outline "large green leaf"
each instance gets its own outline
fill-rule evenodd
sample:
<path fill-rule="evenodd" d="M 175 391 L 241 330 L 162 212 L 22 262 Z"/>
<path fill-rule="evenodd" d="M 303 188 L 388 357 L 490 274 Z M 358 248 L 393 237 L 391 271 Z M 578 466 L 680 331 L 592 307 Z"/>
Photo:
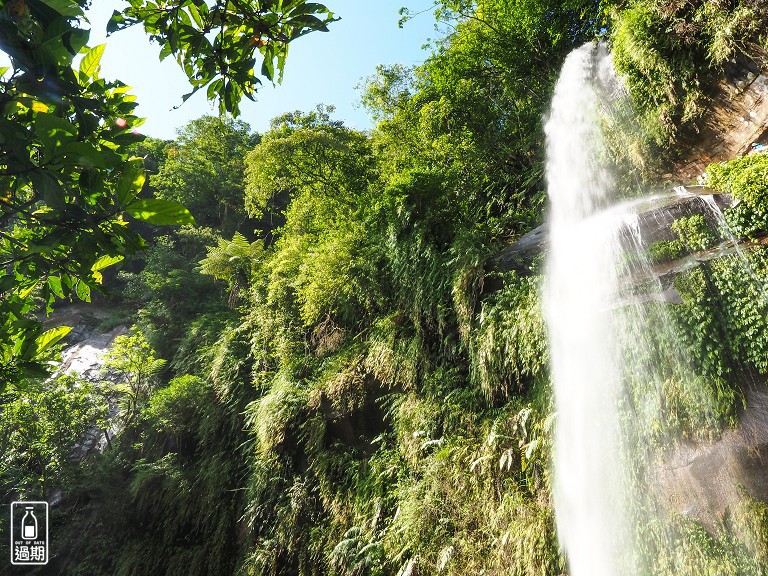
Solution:
<path fill-rule="evenodd" d="M 111 266 L 123 260 L 124 256 L 115 256 L 103 255 L 93 265 L 91 269 L 94 279 L 97 283 L 101 284 L 103 280 L 103 276 L 100 271 L 107 267 Z"/>
<path fill-rule="evenodd" d="M 37 354 L 44 352 L 62 339 L 70 332 L 72 328 L 68 326 L 61 326 L 48 330 L 39 336 L 35 341 Z"/>
<path fill-rule="evenodd" d="M 63 16 L 72 17 L 79 17 L 83 15 L 83 11 L 78 4 L 69 0 L 42 0 L 43 3 Z"/>
<path fill-rule="evenodd" d="M 120 255 L 116 256 L 104 255 L 97 259 L 91 268 L 92 271 L 96 272 L 115 264 L 123 260 L 124 256 Z"/>
<path fill-rule="evenodd" d="M 106 46 L 105 44 L 100 44 L 90 49 L 84 56 L 80 64 L 79 71 L 86 78 L 97 78 L 101 59 Z"/>
<path fill-rule="evenodd" d="M 44 157 L 46 161 L 50 161 L 55 155 L 60 153 L 61 147 L 76 140 L 78 135 L 78 127 L 67 120 L 45 112 L 40 112 L 35 116 L 34 125 L 36 134 L 42 144 Z"/>
<path fill-rule="evenodd" d="M 126 207 L 126 211 L 136 219 L 159 225 L 190 224 L 194 225 L 195 221 L 191 213 L 184 206 L 177 202 L 169 200 L 153 199 L 140 199 L 134 201 Z"/>

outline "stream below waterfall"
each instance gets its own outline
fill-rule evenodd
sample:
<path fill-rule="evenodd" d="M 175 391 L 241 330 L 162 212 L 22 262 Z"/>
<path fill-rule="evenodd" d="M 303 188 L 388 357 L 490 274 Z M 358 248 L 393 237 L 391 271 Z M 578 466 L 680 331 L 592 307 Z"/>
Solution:
<path fill-rule="evenodd" d="M 109 319 L 110 311 L 94 305 L 76 304 L 58 309 L 45 323 L 46 329 L 60 324 L 71 326 L 72 330 L 65 339 L 57 374 L 71 374 L 90 382 L 108 381 L 118 383 L 115 375 L 102 372 L 103 357 L 116 338 L 129 332 L 129 327 L 123 323 L 112 327 L 103 323 Z M 108 446 L 107 434 L 112 437 L 121 431 L 118 417 L 118 404 L 115 398 L 109 397 L 108 401 L 107 428 L 92 428 L 74 448 L 73 459 L 81 460 L 93 451 L 103 452 Z"/>

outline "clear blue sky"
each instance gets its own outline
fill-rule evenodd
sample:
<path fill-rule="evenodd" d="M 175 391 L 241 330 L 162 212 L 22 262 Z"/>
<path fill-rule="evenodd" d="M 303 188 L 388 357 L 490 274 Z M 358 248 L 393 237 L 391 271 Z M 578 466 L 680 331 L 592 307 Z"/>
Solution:
<path fill-rule="evenodd" d="M 268 128 L 270 119 L 286 111 L 313 109 L 317 103 L 335 104 L 337 118 L 358 129 L 368 129 L 372 125 L 365 111 L 357 105 L 359 97 L 355 87 L 362 79 L 374 72 L 377 64 L 420 64 L 429 53 L 421 48 L 428 40 L 437 37 L 431 8 L 433 0 L 324 0 L 324 4 L 343 19 L 330 25 L 328 33 L 312 33 L 291 43 L 283 84 L 273 87 L 266 80 L 254 103 L 247 101 L 243 102 L 241 119 L 249 123 L 254 130 L 262 132 Z M 104 27 L 117 2 L 100 0 L 88 14 L 92 27 L 90 46 L 107 41 L 107 46 L 102 62 L 102 76 L 109 79 L 118 78 L 133 87 L 139 103 L 138 114 L 148 119 L 140 130 L 151 136 L 162 138 L 174 138 L 176 129 L 190 120 L 207 113 L 216 113 L 216 109 L 206 101 L 202 90 L 178 109 L 172 108 L 181 103 L 181 96 L 190 90 L 185 77 L 171 57 L 160 64 L 158 58 L 159 46 L 150 43 L 143 30 L 138 27 L 117 33 L 105 40 Z M 408 5 L 412 14 L 422 10 L 427 11 L 406 24 L 402 30 L 398 28 L 398 8 Z"/>

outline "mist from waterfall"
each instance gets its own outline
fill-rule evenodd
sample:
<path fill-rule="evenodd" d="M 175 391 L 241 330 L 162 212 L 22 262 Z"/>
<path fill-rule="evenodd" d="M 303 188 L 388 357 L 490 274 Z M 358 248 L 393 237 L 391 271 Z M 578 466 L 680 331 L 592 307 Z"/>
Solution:
<path fill-rule="evenodd" d="M 645 207 L 674 199 L 675 193 L 644 197 L 641 189 L 634 200 L 618 187 L 617 169 L 611 161 L 603 130 L 629 98 L 615 74 L 610 54 L 604 45 L 592 42 L 573 51 L 565 61 L 555 90 L 546 126 L 550 240 L 544 290 L 544 310 L 549 336 L 556 411 L 553 495 L 558 536 L 568 564 L 570 576 L 639 576 L 650 573 L 643 560 L 649 546 L 665 546 L 665 532 L 674 530 L 663 519 L 653 485 L 653 454 L 645 448 L 665 434 L 665 412 L 671 404 L 668 395 L 694 399 L 690 418 L 700 430 L 718 429 L 707 386 L 688 365 L 684 346 L 664 305 L 665 290 L 652 272 L 636 215 Z"/>
<path fill-rule="evenodd" d="M 550 114 L 545 127 L 547 142 L 547 182 L 550 199 L 550 248 L 546 279 L 545 311 L 549 332 L 557 416 L 555 439 L 555 508 L 559 538 L 567 555 L 572 576 L 613 576 L 616 572 L 617 552 L 622 548 L 626 533 L 622 499 L 624 480 L 619 460 L 617 395 L 619 376 L 616 355 L 609 344 L 615 341 L 615 328 L 609 304 L 618 292 L 616 231 L 596 217 L 611 201 L 614 183 L 610 168 L 603 161 L 605 154 L 598 121 L 601 103 L 609 102 L 617 88 L 609 54 L 601 45 L 587 44 L 571 53 L 565 62 L 555 90 Z"/>

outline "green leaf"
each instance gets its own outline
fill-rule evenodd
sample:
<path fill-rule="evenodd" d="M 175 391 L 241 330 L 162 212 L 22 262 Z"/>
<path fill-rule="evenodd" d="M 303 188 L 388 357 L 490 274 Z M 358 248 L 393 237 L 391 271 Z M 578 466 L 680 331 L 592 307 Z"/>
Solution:
<path fill-rule="evenodd" d="M 36 340 L 36 353 L 40 354 L 48 349 L 65 337 L 73 329 L 68 326 L 60 326 L 55 328 L 48 330 L 39 336 Z"/>
<path fill-rule="evenodd" d="M 48 206 L 56 208 L 63 208 L 65 201 L 65 195 L 61 184 L 51 172 L 40 170 L 30 173 L 29 178 L 35 189 L 42 197 Z"/>
<path fill-rule="evenodd" d="M 124 258 L 124 256 L 115 256 L 105 255 L 98 258 L 91 268 L 92 271 L 98 271 L 122 261 Z"/>
<path fill-rule="evenodd" d="M 65 145 L 61 149 L 66 164 L 72 164 L 90 166 L 98 168 L 107 168 L 114 162 L 116 155 L 111 151 L 105 148 L 101 150 L 95 148 L 91 142 L 77 141 Z"/>
<path fill-rule="evenodd" d="M 90 287 L 81 280 L 77 282 L 75 290 L 78 297 L 81 300 L 85 302 L 91 302 L 90 295 L 90 291 L 91 293 Z"/>
<path fill-rule="evenodd" d="M 49 162 L 58 152 L 60 147 L 76 140 L 78 133 L 77 127 L 67 120 L 45 112 L 39 112 L 35 117 L 34 124 L 36 134 L 43 146 L 44 158 Z"/>
<path fill-rule="evenodd" d="M 63 16 L 72 17 L 79 17 L 83 15 L 83 11 L 77 3 L 70 0 L 40 0 L 45 4 Z"/>
<path fill-rule="evenodd" d="M 128 18 L 122 13 L 120 11 L 114 10 L 112 15 L 106 26 L 107 36 L 109 36 L 115 32 L 122 30 L 137 23 L 139 21 L 132 18 Z"/>
<path fill-rule="evenodd" d="M 99 271 L 103 269 L 119 262 L 125 258 L 122 256 L 114 256 L 104 255 L 99 258 L 93 265 L 91 268 L 92 274 L 93 272 L 93 277 L 97 283 L 101 284 L 103 280 L 103 276 Z"/>
<path fill-rule="evenodd" d="M 297 6 L 291 10 L 289 16 L 294 17 L 294 16 L 310 14 L 327 13 L 329 12 L 328 8 L 322 4 L 316 3 L 303 3 Z"/>
<path fill-rule="evenodd" d="M 80 73 L 86 78 L 97 78 L 101 59 L 105 50 L 106 44 L 100 44 L 91 49 L 86 53 L 81 61 L 79 69 Z"/>
<path fill-rule="evenodd" d="M 51 292 L 56 296 L 60 298 L 64 298 L 64 293 L 61 279 L 58 277 L 52 276 L 47 279 L 47 284 Z"/>
<path fill-rule="evenodd" d="M 124 171 L 120 176 L 116 188 L 118 199 L 120 205 L 126 204 L 130 199 L 134 198 L 141 191 L 146 179 L 141 159 L 131 159 L 129 168 Z"/>
<path fill-rule="evenodd" d="M 293 26 L 297 27 L 299 26 L 319 31 L 327 32 L 328 29 L 325 23 L 316 16 L 309 14 L 300 14 L 290 19 L 288 23 Z"/>
<path fill-rule="evenodd" d="M 128 205 L 125 210 L 136 219 L 159 225 L 190 224 L 194 225 L 195 221 L 191 213 L 182 205 L 177 202 L 169 200 L 153 199 L 139 199 Z"/>
<path fill-rule="evenodd" d="M 19 296 L 22 300 L 23 299 L 27 298 L 33 291 L 37 286 L 37 281 L 35 281 L 28 286 L 23 289 L 19 291 Z"/>

